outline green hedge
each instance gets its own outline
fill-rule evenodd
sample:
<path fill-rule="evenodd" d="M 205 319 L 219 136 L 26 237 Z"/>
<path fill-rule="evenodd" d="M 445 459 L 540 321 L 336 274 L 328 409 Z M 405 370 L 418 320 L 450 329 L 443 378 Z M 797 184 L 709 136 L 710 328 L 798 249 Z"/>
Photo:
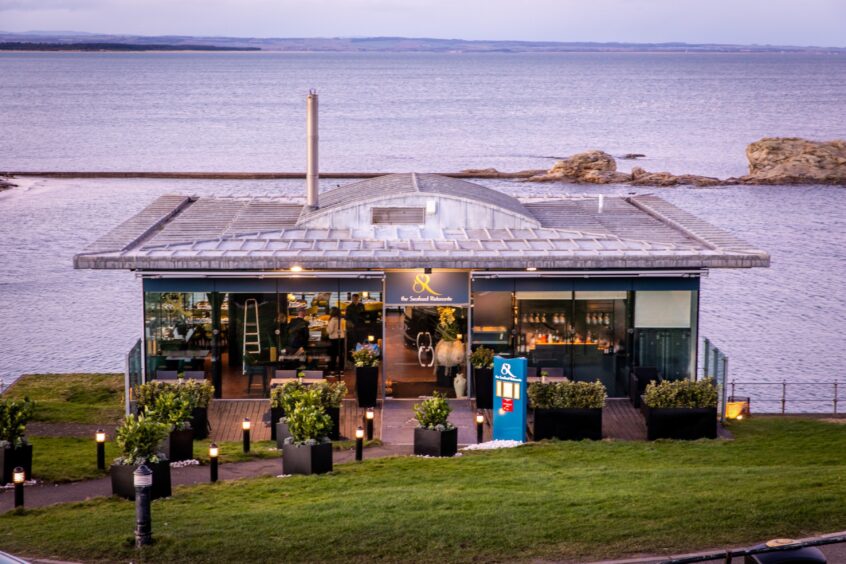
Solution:
<path fill-rule="evenodd" d="M 529 384 L 528 389 L 529 404 L 531 408 L 536 409 L 596 408 L 603 408 L 607 394 L 605 386 L 600 382 L 577 382 L 565 381 L 563 382 L 551 382 L 547 383 L 535 382 Z"/>
<path fill-rule="evenodd" d="M 707 378 L 696 382 L 688 380 L 653 382 L 648 385 L 644 394 L 644 403 L 651 408 L 716 408 L 718 400 L 717 389 L 712 378 Z"/>

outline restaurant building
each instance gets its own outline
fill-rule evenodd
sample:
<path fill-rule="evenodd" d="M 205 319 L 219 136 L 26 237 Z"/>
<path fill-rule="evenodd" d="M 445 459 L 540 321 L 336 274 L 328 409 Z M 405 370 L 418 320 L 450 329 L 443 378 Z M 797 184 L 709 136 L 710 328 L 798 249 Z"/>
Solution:
<path fill-rule="evenodd" d="M 219 398 L 268 397 L 266 375 L 288 368 L 329 372 L 331 360 L 326 328 L 330 308 L 338 307 L 343 317 L 353 299 L 362 302 L 353 327 L 346 325 L 342 365 L 335 367 L 348 380 L 355 379 L 348 353 L 357 343 L 380 342 L 383 353 L 380 395 L 402 398 L 423 396 L 438 388 L 451 392 L 453 376 L 463 368 L 468 375 L 467 354 L 454 364 L 436 359 L 438 307 L 454 307 L 459 341 L 465 353 L 483 344 L 503 355 L 527 356 L 531 371 L 605 383 L 610 397 L 627 395 L 629 370 L 638 366 L 654 367 L 667 379 L 695 378 L 699 321 L 700 281 L 710 269 L 767 267 L 769 255 L 653 195 L 617 197 L 563 195 L 547 199 L 522 199 L 470 182 L 436 174 L 391 174 L 352 183 L 319 194 L 311 183 L 304 203 L 286 197 L 262 198 L 163 196 L 75 257 L 76 269 L 130 269 L 142 280 L 144 319 L 134 378 L 139 381 L 190 371 L 212 380 Z M 298 316 L 308 323 L 308 341 L 292 350 L 290 328 Z"/>

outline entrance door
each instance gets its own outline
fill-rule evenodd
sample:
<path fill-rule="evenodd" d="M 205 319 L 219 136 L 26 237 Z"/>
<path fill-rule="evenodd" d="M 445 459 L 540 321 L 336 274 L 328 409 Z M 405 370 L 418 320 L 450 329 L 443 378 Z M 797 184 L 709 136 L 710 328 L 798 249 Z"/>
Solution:
<path fill-rule="evenodd" d="M 464 368 L 462 354 L 460 363 L 454 364 L 444 358 L 438 360 L 436 353 L 437 346 L 443 339 L 443 333 L 438 329 L 440 308 L 428 306 L 406 306 L 386 309 L 384 344 L 384 376 L 386 380 L 386 396 L 397 398 L 418 398 L 422 396 L 430 396 L 435 390 L 455 398 L 453 379 L 458 370 Z M 453 329 L 463 340 L 466 330 L 466 308 L 451 308 L 456 322 Z M 451 345 L 456 348 L 462 345 Z"/>

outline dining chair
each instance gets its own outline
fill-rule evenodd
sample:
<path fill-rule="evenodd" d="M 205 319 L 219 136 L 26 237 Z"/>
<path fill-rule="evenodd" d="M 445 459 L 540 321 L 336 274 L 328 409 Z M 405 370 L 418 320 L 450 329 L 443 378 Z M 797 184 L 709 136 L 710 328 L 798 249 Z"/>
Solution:
<path fill-rule="evenodd" d="M 279 379 L 284 378 L 297 378 L 297 370 L 276 370 L 274 376 L 274 377 Z"/>
<path fill-rule="evenodd" d="M 322 380 L 324 377 L 324 372 L 321 370 L 305 370 L 304 373 L 304 380 Z"/>
<path fill-rule="evenodd" d="M 178 371 L 174 370 L 156 370 L 156 380 L 178 380 Z"/>
<path fill-rule="evenodd" d="M 183 378 L 187 380 L 189 379 L 200 380 L 205 380 L 205 371 L 185 371 L 183 374 Z"/>

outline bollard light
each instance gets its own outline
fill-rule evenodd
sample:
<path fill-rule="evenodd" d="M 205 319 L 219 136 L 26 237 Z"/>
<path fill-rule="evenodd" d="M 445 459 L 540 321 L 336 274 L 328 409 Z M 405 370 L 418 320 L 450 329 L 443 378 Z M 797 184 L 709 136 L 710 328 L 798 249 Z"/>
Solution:
<path fill-rule="evenodd" d="M 148 545 L 152 543 L 152 532 L 151 511 L 150 507 L 153 479 L 153 472 L 144 463 L 134 471 L 133 476 L 135 491 L 136 517 L 135 539 L 137 548 Z"/>
<path fill-rule="evenodd" d="M 355 450 L 356 448 L 355 459 L 357 461 L 361 461 L 363 457 L 363 441 L 365 433 L 360 425 L 355 432 L 356 443 Z"/>
<path fill-rule="evenodd" d="M 102 429 L 98 429 L 95 434 L 96 448 L 97 462 L 97 466 L 98 470 L 105 470 L 105 446 L 106 434 Z"/>
<path fill-rule="evenodd" d="M 373 434 L 374 420 L 375 414 L 373 408 L 367 408 L 365 413 L 366 435 L 367 440 L 373 440 Z"/>
<path fill-rule="evenodd" d="M 213 484 L 218 481 L 218 467 L 219 447 L 215 443 L 211 443 L 209 447 L 210 471 L 210 480 Z"/>
<path fill-rule="evenodd" d="M 477 443 L 483 443 L 484 421 L 484 415 L 482 411 L 478 411 L 476 415 Z"/>
<path fill-rule="evenodd" d="M 251 423 L 249 418 L 244 418 L 242 423 L 243 437 L 243 453 L 250 453 L 250 433 Z"/>
<path fill-rule="evenodd" d="M 368 343 L 374 343 L 375 341 L 375 336 L 373 335 L 368 335 L 367 339 L 368 341 Z"/>
<path fill-rule="evenodd" d="M 22 467 L 15 467 L 13 471 L 14 495 L 14 508 L 22 507 L 24 504 L 24 492 L 25 472 Z"/>

